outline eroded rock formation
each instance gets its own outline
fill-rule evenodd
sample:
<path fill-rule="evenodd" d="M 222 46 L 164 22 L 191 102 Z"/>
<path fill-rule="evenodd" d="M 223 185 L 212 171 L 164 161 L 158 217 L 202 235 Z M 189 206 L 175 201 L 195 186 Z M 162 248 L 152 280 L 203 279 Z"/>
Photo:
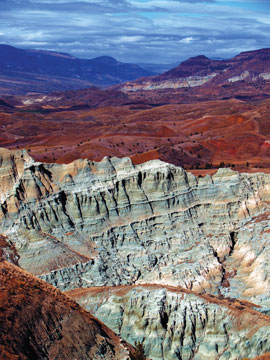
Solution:
<path fill-rule="evenodd" d="M 270 176 L 264 173 L 242 174 L 226 169 L 221 169 L 211 177 L 198 178 L 178 167 L 155 160 L 134 167 L 130 159 L 104 158 L 99 164 L 88 160 L 79 160 L 66 165 L 36 163 L 26 152 L 2 150 L 0 157 L 1 194 L 0 229 L 15 245 L 20 256 L 19 265 L 62 290 L 70 290 L 84 287 L 103 286 L 104 296 L 79 301 L 130 341 L 139 339 L 144 341 L 148 355 L 154 359 L 192 359 L 217 358 L 241 360 L 243 356 L 254 357 L 270 350 L 268 338 L 269 284 L 269 220 Z M 104 286 L 134 285 L 138 287 L 125 291 L 124 296 L 106 293 Z M 229 299 L 238 299 L 240 309 L 229 307 Z M 143 284 L 156 284 L 157 289 L 143 287 Z M 249 312 L 243 301 L 253 302 Z M 179 292 L 168 289 L 168 285 L 179 288 Z M 160 309 L 161 297 L 164 301 L 164 313 Z M 226 299 L 219 302 L 212 302 L 210 295 L 216 299 Z M 211 330 L 218 340 L 212 341 Z M 183 329 L 184 317 L 188 323 Z M 100 309 L 94 306 L 97 299 Z"/>
<path fill-rule="evenodd" d="M 138 339 L 143 342 L 146 351 L 150 358 L 158 360 L 193 359 L 199 360 L 216 359 L 228 359 L 233 360 L 256 356 L 270 350 L 269 338 L 270 334 L 270 317 L 255 311 L 250 303 L 233 299 L 199 294 L 179 288 L 157 285 L 142 285 L 138 286 L 124 286 L 108 288 L 77 289 L 68 293 L 85 308 L 91 312 L 124 338 L 133 343 Z"/>

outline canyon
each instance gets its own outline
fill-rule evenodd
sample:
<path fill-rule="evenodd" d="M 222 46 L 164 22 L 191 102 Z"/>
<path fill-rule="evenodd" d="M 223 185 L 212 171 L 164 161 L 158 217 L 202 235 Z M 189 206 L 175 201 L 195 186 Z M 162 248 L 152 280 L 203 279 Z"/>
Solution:
<path fill-rule="evenodd" d="M 239 359 L 256 357 L 270 351 L 269 334 L 269 263 L 267 259 L 269 243 L 269 198 L 270 176 L 264 173 L 249 174 L 236 172 L 229 169 L 220 169 L 213 176 L 197 177 L 179 167 L 156 160 L 134 166 L 129 158 L 105 158 L 100 162 L 78 160 L 68 164 L 50 164 L 35 162 L 26 151 L 11 151 L 1 148 L 1 231 L 14 245 L 19 256 L 19 266 L 67 293 L 128 342 L 142 341 L 147 355 L 152 359 Z"/>
<path fill-rule="evenodd" d="M 90 88 L 78 90 L 48 92 L 45 86 L 40 93 L 25 94 L 21 87 L 14 96 L 4 89 L 0 101 L 0 247 L 0 322 L 5 330 L 0 335 L 0 358 L 9 359 L 105 359 L 134 360 L 136 343 L 142 344 L 148 359 L 157 360 L 225 359 L 234 360 L 269 358 L 270 348 L 269 251 L 270 237 L 270 168 L 269 157 L 270 135 L 269 119 L 270 93 L 270 49 L 261 49 L 240 54 L 229 60 L 212 60 L 202 55 L 186 60 L 173 69 L 160 75 L 145 77 L 106 89 Z M 69 55 L 42 51 L 24 55 L 64 61 L 63 71 L 69 71 L 78 59 L 71 59 Z M 115 66 L 115 61 L 105 58 Z"/>

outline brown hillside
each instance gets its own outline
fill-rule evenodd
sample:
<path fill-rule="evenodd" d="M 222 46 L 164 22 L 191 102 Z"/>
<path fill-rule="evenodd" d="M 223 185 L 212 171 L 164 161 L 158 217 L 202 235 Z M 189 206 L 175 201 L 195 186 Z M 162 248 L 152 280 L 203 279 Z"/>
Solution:
<path fill-rule="evenodd" d="M 95 318 L 81 308 L 69 298 L 56 289 L 26 272 L 4 260 L 0 262 L 0 345 L 0 359 L 20 359 L 24 360 L 29 359 L 35 360 L 40 359 L 57 359 L 61 360 L 74 359 L 82 360 L 91 359 L 121 359 L 128 355 L 128 350 L 120 343 L 120 339 L 110 330 Z"/>

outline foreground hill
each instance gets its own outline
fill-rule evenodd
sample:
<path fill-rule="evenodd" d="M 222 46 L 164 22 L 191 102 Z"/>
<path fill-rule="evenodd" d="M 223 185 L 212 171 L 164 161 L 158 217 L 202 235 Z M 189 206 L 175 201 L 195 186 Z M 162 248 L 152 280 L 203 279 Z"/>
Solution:
<path fill-rule="evenodd" d="M 83 306 L 132 343 L 142 341 L 148 356 L 154 360 L 228 359 L 241 360 L 246 357 L 252 358 L 270 351 L 270 320 L 269 316 L 270 266 L 268 261 L 270 248 L 269 203 L 270 174 L 243 174 L 227 169 L 220 169 L 215 175 L 198 178 L 180 168 L 157 160 L 134 166 L 129 159 L 105 158 L 100 163 L 82 159 L 66 165 L 37 163 L 25 152 L 1 149 L 0 172 L 1 197 L 0 232 L 8 236 L 15 246 L 20 257 L 19 265 L 62 290 L 68 291 Z"/>
<path fill-rule="evenodd" d="M 19 49 L 6 45 L 0 45 L 0 94 L 25 94 L 29 92 L 46 93 L 57 90 L 62 91 L 66 90 L 84 88 L 96 85 L 103 87 L 121 83 L 130 80 L 134 80 L 140 77 L 152 75 L 152 72 L 145 70 L 134 64 L 122 63 L 109 56 L 104 56 L 91 59 L 79 59 L 68 54 L 48 51 Z"/>
<path fill-rule="evenodd" d="M 129 354 L 132 347 L 127 344 L 123 345 L 117 336 L 103 324 L 76 304 L 69 298 L 56 289 L 7 261 L 4 259 L 13 260 L 5 256 L 8 247 L 11 252 L 11 247 L 0 237 L 0 315 L 0 359 L 5 360 L 19 360 L 58 359 L 64 360 L 71 359 L 91 360 L 95 359 L 122 360 L 130 359 Z M 18 256 L 14 253 L 13 257 Z"/>

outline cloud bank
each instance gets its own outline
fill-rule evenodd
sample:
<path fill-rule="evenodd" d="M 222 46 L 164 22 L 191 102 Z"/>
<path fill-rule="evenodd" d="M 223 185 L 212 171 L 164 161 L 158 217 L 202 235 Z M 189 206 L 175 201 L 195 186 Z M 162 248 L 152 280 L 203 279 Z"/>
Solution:
<path fill-rule="evenodd" d="M 198 0 L 86 0 L 0 0 L 0 42 L 22 48 L 31 48 L 51 50 L 66 52 L 81 58 L 91 58 L 103 55 L 109 55 L 125 62 L 145 62 L 166 63 L 179 62 L 191 56 L 202 54 L 214 58 L 227 58 L 241 52 L 270 46 L 270 21 L 268 7 L 268 0 L 255 1 L 251 0 L 247 1 Z"/>

